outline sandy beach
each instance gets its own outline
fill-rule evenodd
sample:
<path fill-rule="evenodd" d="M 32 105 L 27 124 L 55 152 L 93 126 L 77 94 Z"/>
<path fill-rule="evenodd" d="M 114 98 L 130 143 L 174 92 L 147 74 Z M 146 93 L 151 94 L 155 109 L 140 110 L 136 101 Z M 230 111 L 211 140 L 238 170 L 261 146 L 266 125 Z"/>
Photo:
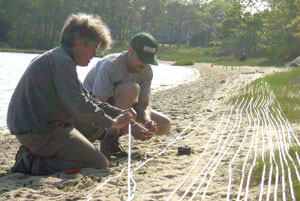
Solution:
<path fill-rule="evenodd" d="M 246 110 L 250 104 L 262 106 L 274 100 L 263 97 L 261 103 L 249 100 L 247 104 L 230 101 L 230 98 L 245 91 L 245 86 L 252 81 L 267 74 L 278 72 L 285 69 L 265 67 L 232 67 L 216 66 L 212 67 L 208 64 L 196 64 L 190 67 L 198 72 L 195 80 L 164 90 L 154 92 L 151 97 L 151 107 L 168 115 L 172 121 L 172 128 L 167 136 L 155 136 L 147 142 L 142 142 L 132 139 L 131 143 L 132 160 L 129 174 L 132 178 L 130 193 L 132 200 L 186 200 L 190 199 L 199 200 L 236 200 L 241 199 L 256 200 L 260 197 L 274 196 L 275 190 L 281 191 L 273 180 L 269 184 L 266 178 L 262 184 L 249 181 L 247 174 L 251 171 L 252 165 L 258 155 L 266 153 L 271 144 L 272 133 L 265 132 L 261 135 L 258 131 L 265 121 L 256 122 L 263 118 L 263 114 L 252 120 L 250 113 L 254 115 L 256 110 Z M 0 128 L 0 193 L 0 200 L 128 200 L 128 162 L 127 158 L 111 160 L 109 170 L 85 169 L 73 174 L 59 173 L 47 176 L 34 176 L 10 173 L 19 144 L 6 128 Z M 178 154 L 178 147 L 184 145 L 191 148 L 191 154 Z M 124 135 L 120 141 L 123 147 L 128 151 L 128 135 Z M 100 146 L 98 141 L 95 146 Z"/>

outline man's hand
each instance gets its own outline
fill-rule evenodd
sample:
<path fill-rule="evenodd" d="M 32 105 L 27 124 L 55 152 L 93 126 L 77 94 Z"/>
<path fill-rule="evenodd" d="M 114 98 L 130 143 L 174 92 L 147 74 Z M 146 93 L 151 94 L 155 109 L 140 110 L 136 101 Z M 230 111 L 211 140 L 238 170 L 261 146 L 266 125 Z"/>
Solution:
<path fill-rule="evenodd" d="M 141 130 L 139 131 L 134 131 L 132 132 L 132 136 L 134 136 L 134 138 L 140 140 L 145 141 L 151 139 L 154 134 L 153 132 L 149 132 Z"/>
<path fill-rule="evenodd" d="M 125 126 L 129 123 L 131 119 L 135 119 L 136 117 L 136 113 L 134 109 L 130 108 L 130 109 L 125 110 L 119 115 L 114 119 L 113 118 L 113 122 L 110 128 L 111 129 L 118 130 Z"/>
<path fill-rule="evenodd" d="M 154 134 L 154 133 L 156 129 L 156 125 L 154 121 L 147 121 L 143 126 L 142 128 L 139 124 L 133 124 L 132 129 L 132 134 L 135 138 L 136 139 L 144 141 L 151 139 Z M 143 127 L 144 127 L 149 130 L 147 132 Z"/>
<path fill-rule="evenodd" d="M 145 128 L 147 128 L 149 131 L 150 132 L 156 133 L 155 132 L 157 128 L 157 125 L 154 121 L 150 120 L 148 122 L 147 120 L 144 124 Z"/>

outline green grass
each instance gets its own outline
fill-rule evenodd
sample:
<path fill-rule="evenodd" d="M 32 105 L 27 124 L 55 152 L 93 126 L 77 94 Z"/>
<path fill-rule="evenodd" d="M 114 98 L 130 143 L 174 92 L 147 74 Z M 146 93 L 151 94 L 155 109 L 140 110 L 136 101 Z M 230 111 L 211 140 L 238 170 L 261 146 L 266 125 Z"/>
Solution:
<path fill-rule="evenodd" d="M 246 88 L 260 84 L 260 82 L 266 82 L 274 93 L 276 97 L 276 101 L 280 104 L 282 111 L 286 118 L 292 123 L 300 123 L 300 68 L 294 68 L 291 70 L 268 75 L 263 78 L 258 79 L 248 85 Z M 246 94 L 238 95 L 231 98 L 230 101 L 242 100 L 242 98 L 246 98 L 250 99 L 251 97 L 258 98 L 260 94 L 252 94 L 254 95 Z"/>
<path fill-rule="evenodd" d="M 264 77 L 262 80 L 268 83 L 275 94 L 276 95 L 276 99 L 279 103 L 282 109 L 282 111 L 289 121 L 293 123 L 300 123 L 300 69 L 294 68 L 293 70 L 278 73 Z M 290 168 L 291 168 L 293 184 L 296 200 L 300 200 L 300 184 L 297 179 L 294 167 L 293 166 L 290 160 L 288 163 Z M 257 179 L 261 178 L 262 169 L 263 163 L 260 157 L 254 169 L 254 174 Z M 294 161 L 298 161 L 297 160 L 295 152 L 297 151 L 299 154 L 300 148 L 298 147 L 290 147 L 289 152 Z M 268 154 L 265 160 L 267 168 L 267 174 L 270 169 L 270 159 Z M 275 161 L 280 164 L 279 156 L 279 152 L 277 150 L 275 156 Z M 286 164 L 284 167 L 285 173 L 286 178 L 288 178 L 287 172 L 288 172 Z M 282 170 L 281 165 L 279 168 L 280 176 L 282 175 Z M 286 186 L 288 192 L 290 193 L 289 186 Z M 287 197 L 287 200 L 291 200 L 291 197 Z M 275 179 L 275 175 L 271 175 L 274 177 Z"/>
<path fill-rule="evenodd" d="M 288 120 L 293 123 L 300 123 L 300 69 L 294 67 L 294 69 L 287 71 L 269 75 L 263 78 L 256 80 L 248 85 L 246 88 L 257 86 L 263 83 L 267 83 L 276 96 L 276 100 L 280 105 L 283 113 Z M 255 165 L 251 179 L 251 186 L 256 186 L 260 185 L 264 168 L 264 164 L 266 165 L 265 184 L 267 183 L 271 166 L 270 157 L 269 153 L 265 153 L 265 163 L 262 159 L 262 156 L 258 157 Z M 288 178 L 288 168 L 289 166 L 292 174 L 293 188 L 295 194 L 296 200 L 300 200 L 300 184 L 298 180 L 296 175 L 296 171 L 291 161 L 288 159 L 288 165 L 284 165 L 284 171 L 286 179 L 286 184 L 287 200 L 291 200 L 291 195 Z M 281 181 L 283 172 L 280 161 L 279 153 L 278 149 L 275 153 L 275 159 L 272 159 L 273 165 L 272 182 L 274 185 L 276 174 L 275 163 L 279 164 L 278 165 L 279 171 L 279 183 L 278 195 L 280 200 L 282 196 L 282 185 Z M 240 101 L 244 98 L 248 98 L 248 102 L 252 96 L 255 99 L 259 98 L 261 94 L 258 93 L 254 94 L 247 94 L 247 93 L 240 96 L 235 96 L 230 100 L 236 101 L 237 99 Z M 289 148 L 289 152 L 299 171 L 299 169 L 295 152 L 300 152 L 300 149 L 297 145 Z"/>
<path fill-rule="evenodd" d="M 241 102 L 242 100 L 243 99 L 249 103 L 252 97 L 254 101 L 259 98 L 260 98 L 261 94 L 256 93 L 252 94 L 249 93 L 249 88 L 254 87 L 254 88 L 257 87 L 263 83 L 262 79 L 257 79 L 246 86 L 246 90 L 247 92 L 248 93 L 244 94 L 244 88 L 240 88 L 239 93 L 236 95 L 231 97 L 227 102 L 237 102 L 235 101 Z"/>
<path fill-rule="evenodd" d="M 194 65 L 194 63 L 195 63 L 193 58 L 187 58 L 179 60 L 172 64 L 172 65 L 177 66 L 183 66 Z"/>
<path fill-rule="evenodd" d="M 283 112 L 290 122 L 295 123 L 300 123 L 300 70 L 299 68 L 295 68 L 289 71 L 283 72 L 282 72 L 271 75 L 266 76 L 266 77 L 262 79 L 269 84 L 271 89 L 273 90 L 276 96 L 276 98 L 279 103 L 281 107 Z"/>
<path fill-rule="evenodd" d="M 249 58 L 241 63 L 239 59 L 233 56 L 216 56 L 220 54 L 218 48 L 216 47 L 205 48 L 199 47 L 192 47 L 183 45 L 182 44 L 178 50 L 175 46 L 170 47 L 166 45 L 163 47 L 159 46 L 158 57 L 160 60 L 177 61 L 179 62 L 188 58 L 193 61 L 199 63 L 213 63 L 218 65 L 233 66 L 269 66 L 276 65 L 276 64 L 264 58 Z M 280 65 L 277 66 L 281 66 L 281 63 Z"/>
<path fill-rule="evenodd" d="M 264 168 L 264 164 L 266 165 L 265 180 L 265 184 L 267 184 L 271 167 L 270 157 L 269 153 L 266 153 L 265 158 L 265 162 L 263 162 L 262 157 L 263 156 L 258 157 L 256 163 L 254 167 L 253 172 L 251 179 L 251 186 L 256 186 L 260 185 L 262 177 L 263 170 Z M 281 194 L 282 181 L 282 176 L 283 170 L 281 166 L 280 160 L 279 151 L 275 151 L 275 161 L 274 159 L 272 160 L 273 164 L 272 179 L 272 184 L 275 184 L 276 176 L 276 162 L 279 170 L 279 179 L 278 184 L 279 188 L 278 193 L 279 196 L 283 194 Z M 299 183 L 297 178 L 296 171 L 292 163 L 288 158 L 288 165 L 290 168 L 292 177 L 293 187 L 293 188 L 295 195 L 296 200 L 300 200 L 300 183 Z M 287 165 L 284 162 L 284 170 L 286 182 L 286 190 L 287 200 L 292 200 L 291 198 L 290 191 L 288 171 Z M 299 154 L 300 148 L 298 147 L 292 147 L 289 149 L 289 153 L 291 156 L 299 171 L 299 167 L 297 164 L 296 152 L 298 152 Z"/>

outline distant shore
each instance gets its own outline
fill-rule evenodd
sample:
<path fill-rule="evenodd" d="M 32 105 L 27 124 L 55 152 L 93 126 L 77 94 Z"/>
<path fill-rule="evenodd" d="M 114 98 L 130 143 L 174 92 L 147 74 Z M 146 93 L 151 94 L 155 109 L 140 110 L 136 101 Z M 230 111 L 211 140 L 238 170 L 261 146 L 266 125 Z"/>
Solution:
<path fill-rule="evenodd" d="M 30 49 L 20 49 L 5 47 L 0 47 L 0 52 L 7 52 L 22 53 L 32 53 L 41 54 L 45 52 L 46 51 L 48 50 L 44 50 Z"/>

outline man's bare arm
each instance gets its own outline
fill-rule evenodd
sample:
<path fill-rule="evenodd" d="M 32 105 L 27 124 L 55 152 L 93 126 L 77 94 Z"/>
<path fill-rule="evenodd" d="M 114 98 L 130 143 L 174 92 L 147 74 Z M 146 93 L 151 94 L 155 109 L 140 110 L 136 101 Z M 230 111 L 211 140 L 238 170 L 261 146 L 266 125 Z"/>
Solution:
<path fill-rule="evenodd" d="M 151 116 L 150 115 L 151 113 L 149 103 L 149 97 L 145 96 L 140 96 L 138 99 L 138 100 L 135 110 L 136 108 L 137 116 L 137 120 L 142 123 L 144 123 L 151 120 Z"/>

